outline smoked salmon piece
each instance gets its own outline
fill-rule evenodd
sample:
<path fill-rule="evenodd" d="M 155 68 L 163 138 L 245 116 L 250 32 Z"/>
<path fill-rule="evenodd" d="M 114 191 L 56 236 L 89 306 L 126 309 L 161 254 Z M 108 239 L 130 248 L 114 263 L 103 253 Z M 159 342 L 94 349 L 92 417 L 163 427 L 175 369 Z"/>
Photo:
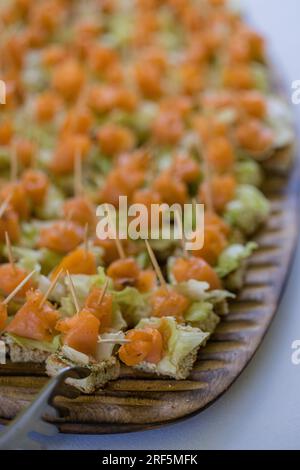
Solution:
<path fill-rule="evenodd" d="M 145 361 L 157 364 L 162 359 L 163 353 L 163 341 L 161 333 L 156 329 L 150 328 L 146 328 L 143 330 L 132 330 L 127 332 L 125 336 L 126 340 L 129 340 L 130 342 L 121 346 L 118 352 L 120 358 L 122 362 L 129 366 L 133 366 Z"/>
<path fill-rule="evenodd" d="M 228 138 L 222 137 L 218 137 L 208 142 L 205 150 L 206 152 L 207 160 L 212 170 L 218 173 L 230 172 L 233 168 L 235 161 L 235 156 L 233 148 Z"/>
<path fill-rule="evenodd" d="M 140 270 L 137 264 L 133 258 L 127 258 L 125 259 L 119 259 L 115 261 L 108 267 L 107 272 L 107 276 L 114 280 L 114 285 L 116 289 L 121 290 L 126 286 L 134 286 L 139 278 Z"/>
<path fill-rule="evenodd" d="M 188 194 L 186 186 L 182 181 L 178 179 L 173 177 L 170 170 L 165 170 L 165 171 L 160 173 L 160 174 L 155 180 L 153 184 L 153 188 L 161 197 L 162 201 L 170 205 L 177 203 L 182 205 L 186 203 L 188 199 Z"/>
<path fill-rule="evenodd" d="M 6 324 L 8 316 L 7 313 L 7 306 L 5 304 L 1 303 L 0 304 L 0 330 L 1 332 L 4 328 Z"/>
<path fill-rule="evenodd" d="M 222 285 L 220 280 L 216 273 L 210 265 L 204 260 L 200 258 L 192 257 L 187 258 L 177 258 L 174 263 L 172 267 L 172 273 L 175 278 L 177 282 L 185 282 L 192 279 L 208 283 L 211 289 L 221 289 Z"/>
<path fill-rule="evenodd" d="M 270 127 L 268 127 L 256 119 L 250 119 L 245 122 L 240 124 L 235 131 L 235 135 L 237 143 L 241 148 L 246 149 L 251 152 L 260 154 L 266 152 L 271 149 L 274 141 L 274 134 Z"/>
<path fill-rule="evenodd" d="M 79 224 L 80 225 L 84 226 L 88 223 L 89 230 L 92 231 L 94 230 L 96 223 L 96 211 L 93 205 L 86 197 L 80 196 L 76 196 L 65 201 L 63 207 L 63 212 L 65 219 L 70 220 Z"/>
<path fill-rule="evenodd" d="M 43 171 L 28 169 L 23 173 L 21 181 L 26 193 L 31 200 L 34 204 L 38 205 L 42 204 L 47 194 L 48 189 L 49 185 L 49 181 L 47 175 Z"/>
<path fill-rule="evenodd" d="M 100 322 L 96 317 L 86 309 L 82 309 L 84 310 L 70 318 L 66 318 L 59 321 L 56 325 L 57 330 L 63 333 L 63 343 L 76 350 L 89 356 L 95 357 L 97 348 Z"/>
<path fill-rule="evenodd" d="M 156 287 L 157 283 L 157 277 L 155 272 L 151 269 L 146 269 L 148 270 L 141 270 L 139 274 L 136 283 L 136 288 L 142 293 L 150 292 L 151 291 Z"/>
<path fill-rule="evenodd" d="M 65 175 L 74 171 L 76 156 L 79 155 L 82 161 L 85 161 L 88 155 L 91 146 L 90 140 L 86 135 L 76 134 L 66 135 L 59 143 L 54 154 L 51 162 L 50 163 L 50 168 L 55 175 Z"/>
<path fill-rule="evenodd" d="M 170 288 L 160 287 L 151 294 L 150 299 L 150 304 L 152 308 L 152 316 L 158 317 L 171 316 L 175 317 L 179 323 L 184 321 L 184 315 L 190 304 L 189 300 L 184 296 L 182 294 L 178 293 Z"/>
<path fill-rule="evenodd" d="M 94 287 L 91 291 L 86 299 L 84 307 L 88 310 L 100 320 L 100 333 L 107 331 L 111 327 L 112 321 L 113 297 L 111 293 L 106 293 L 102 297 L 103 289 L 101 288 Z M 101 298 L 101 303 L 99 302 Z"/>
<path fill-rule="evenodd" d="M 97 273 L 96 259 L 94 254 L 90 251 L 87 251 L 83 248 L 78 248 L 66 255 L 51 274 L 51 279 L 54 279 L 58 272 L 62 270 L 66 272 L 69 271 L 70 274 L 78 274 L 93 275 Z"/>
<path fill-rule="evenodd" d="M 44 247 L 62 254 L 67 253 L 73 250 L 83 241 L 84 237 L 84 228 L 77 224 L 71 221 L 58 221 L 53 223 L 48 227 L 43 228 L 40 233 L 40 236 L 38 242 L 38 247 Z"/>
<path fill-rule="evenodd" d="M 227 240 L 223 234 L 216 225 L 208 225 L 204 227 L 204 245 L 201 249 L 197 250 L 193 250 L 193 254 L 195 257 L 199 257 L 205 260 L 209 265 L 214 266 L 216 265 L 219 257 L 222 252 L 228 244 Z"/>
<path fill-rule="evenodd" d="M 4 213 L 0 219 L 0 241 L 5 244 L 5 233 L 6 231 L 8 235 L 11 242 L 14 243 L 18 242 L 20 238 L 21 233 L 20 230 L 19 217 L 17 213 L 13 210 L 9 208 L 4 212 Z"/>
<path fill-rule="evenodd" d="M 28 219 L 30 212 L 30 208 L 26 192 L 21 182 L 11 182 L 4 184 L 0 192 L 0 197 L 1 201 L 3 201 L 10 197 L 10 205 L 17 214 L 19 215 L 20 219 Z"/>
<path fill-rule="evenodd" d="M 213 204 L 214 208 L 217 212 L 222 213 L 229 202 L 234 199 L 237 183 L 233 175 L 229 174 L 223 175 L 214 175 L 211 179 L 211 184 L 210 186 L 212 194 Z M 201 186 L 199 192 L 199 197 L 201 202 L 207 205 L 207 184 L 205 181 Z"/>
<path fill-rule="evenodd" d="M 29 273 L 16 265 L 8 263 L 0 265 L 0 291 L 5 297 L 9 295 L 25 278 Z M 34 280 L 30 279 L 20 290 L 18 293 L 18 298 L 24 298 L 27 291 L 35 286 Z"/>
<path fill-rule="evenodd" d="M 26 295 L 26 302 L 15 315 L 4 331 L 26 338 L 42 341 L 50 342 L 52 340 L 55 333 L 55 326 L 59 318 L 59 312 L 55 310 L 49 302 L 45 301 L 41 307 L 40 304 L 43 298 L 43 294 L 37 290 L 29 290 Z"/>
<path fill-rule="evenodd" d="M 57 65 L 54 71 L 52 79 L 52 83 L 53 87 L 65 100 L 69 101 L 75 99 L 78 95 L 85 82 L 85 74 L 83 68 L 79 62 L 73 59 L 69 59 Z"/>

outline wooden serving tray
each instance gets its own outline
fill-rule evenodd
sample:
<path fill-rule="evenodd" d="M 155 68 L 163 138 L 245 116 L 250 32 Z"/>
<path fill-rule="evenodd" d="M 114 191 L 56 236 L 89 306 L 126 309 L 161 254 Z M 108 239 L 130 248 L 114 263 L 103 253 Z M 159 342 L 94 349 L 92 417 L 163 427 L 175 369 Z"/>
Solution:
<path fill-rule="evenodd" d="M 264 191 L 271 202 L 272 212 L 267 224 L 256 238 L 260 247 L 252 256 L 249 262 L 244 288 L 230 306 L 230 313 L 219 325 L 215 333 L 205 348 L 201 350 L 196 364 L 188 380 L 177 381 L 149 376 L 124 367 L 118 380 L 109 383 L 104 390 L 90 396 L 82 395 L 73 400 L 61 397 L 57 399 L 57 407 L 63 407 L 67 414 L 55 420 L 61 432 L 70 433 L 117 433 L 148 429 L 173 422 L 199 412 L 212 403 L 226 391 L 244 369 L 261 342 L 276 312 L 289 271 L 296 244 L 298 228 L 298 206 L 299 164 L 297 161 L 288 176 L 271 175 L 265 184 Z M 37 365 L 9 363 L 0 367 L 0 421 L 5 422 L 11 419 L 32 400 L 47 380 L 43 368 Z M 293 150 L 285 149 L 286 154 Z"/>

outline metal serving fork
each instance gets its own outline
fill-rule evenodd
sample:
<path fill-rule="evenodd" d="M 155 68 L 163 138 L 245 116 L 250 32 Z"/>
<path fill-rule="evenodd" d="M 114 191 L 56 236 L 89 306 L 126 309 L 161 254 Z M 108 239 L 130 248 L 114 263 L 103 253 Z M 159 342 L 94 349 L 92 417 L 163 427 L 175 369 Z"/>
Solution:
<path fill-rule="evenodd" d="M 46 421 L 42 418 L 46 414 L 50 417 L 54 417 L 58 415 L 58 411 L 53 406 L 54 398 L 58 395 L 70 398 L 75 398 L 81 393 L 65 383 L 65 379 L 69 377 L 76 378 L 86 378 L 89 374 L 89 370 L 79 367 L 66 367 L 56 376 L 51 379 L 43 388 L 32 403 L 13 420 L 0 434 L 0 450 L 21 450 L 44 449 L 46 448 L 33 438 L 35 433 L 46 436 L 53 436 L 58 433 L 57 426 Z"/>

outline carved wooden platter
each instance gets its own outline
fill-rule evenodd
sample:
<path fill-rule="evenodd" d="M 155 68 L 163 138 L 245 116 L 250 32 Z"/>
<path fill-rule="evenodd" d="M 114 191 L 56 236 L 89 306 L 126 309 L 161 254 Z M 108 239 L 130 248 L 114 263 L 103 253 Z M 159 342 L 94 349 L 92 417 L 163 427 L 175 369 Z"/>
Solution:
<path fill-rule="evenodd" d="M 110 383 L 105 389 L 91 396 L 82 395 L 74 400 L 58 397 L 56 406 L 64 408 L 67 414 L 55 420 L 61 432 L 70 433 L 114 433 L 134 431 L 156 427 L 187 417 L 204 409 L 224 393 L 242 372 L 260 344 L 276 312 L 289 271 L 296 244 L 298 228 L 298 204 L 299 164 L 297 162 L 288 176 L 270 176 L 263 190 L 271 201 L 272 211 L 267 224 L 256 238 L 260 247 L 252 256 L 249 263 L 244 288 L 230 306 L 230 313 L 219 325 L 215 333 L 205 348 L 201 350 L 196 364 L 188 380 L 178 381 L 152 377 L 124 367 L 118 380 Z M 12 419 L 22 408 L 29 404 L 39 390 L 47 381 L 43 368 L 37 365 L 19 364 L 8 363 L 0 368 L 0 418 L 2 422 Z"/>

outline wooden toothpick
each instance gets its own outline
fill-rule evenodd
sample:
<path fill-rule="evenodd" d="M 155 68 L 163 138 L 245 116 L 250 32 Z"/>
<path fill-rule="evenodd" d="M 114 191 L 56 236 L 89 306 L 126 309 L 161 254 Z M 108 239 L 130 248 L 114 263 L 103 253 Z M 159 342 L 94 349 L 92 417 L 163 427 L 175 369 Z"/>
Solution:
<path fill-rule="evenodd" d="M 46 301 L 48 297 L 54 288 L 57 283 L 60 276 L 63 270 L 63 268 L 61 268 L 56 275 L 52 281 L 46 292 L 43 297 L 39 305 L 39 308 L 41 308 Z"/>
<path fill-rule="evenodd" d="M 69 287 L 73 302 L 75 306 L 76 312 L 76 314 L 78 314 L 80 310 L 79 303 L 76 294 L 74 286 L 72 279 L 68 270 L 66 272 L 67 274 Z"/>
<path fill-rule="evenodd" d="M 2 218 L 2 217 L 6 211 L 9 205 L 10 201 L 12 197 L 12 194 L 9 194 L 2 203 L 0 207 L 0 218 Z"/>
<path fill-rule="evenodd" d="M 97 303 L 99 307 L 102 303 L 108 288 L 109 282 L 108 278 L 107 278 L 100 294 L 97 302 Z"/>
<path fill-rule="evenodd" d="M 15 145 L 12 145 L 12 148 L 10 156 L 11 163 L 10 170 L 10 178 L 11 182 L 15 182 L 17 180 L 18 172 L 18 161 L 17 156 L 16 149 Z"/>
<path fill-rule="evenodd" d="M 101 339 L 103 338 L 99 337 L 99 343 L 114 344 L 126 344 L 131 343 L 131 340 L 123 339 L 117 339 L 107 338 Z"/>
<path fill-rule="evenodd" d="M 120 240 L 118 237 L 118 235 L 116 235 L 115 242 L 119 257 L 122 259 L 125 259 L 126 257 L 124 249 Z"/>
<path fill-rule="evenodd" d="M 150 245 L 148 240 L 146 238 L 145 242 L 146 246 L 151 262 L 161 285 L 163 287 L 168 290 L 168 286 L 165 280 L 160 267 L 155 256 L 153 251 Z"/>
<path fill-rule="evenodd" d="M 122 244 L 119 238 L 118 231 L 118 229 L 117 226 L 114 235 L 115 235 L 114 239 L 118 253 L 120 259 L 125 259 L 126 257 L 126 255 Z M 108 205 L 106 203 L 106 208 L 108 215 L 108 220 L 110 228 L 110 232 L 112 232 L 113 223 L 110 209 Z"/>
<path fill-rule="evenodd" d="M 75 156 L 74 167 L 74 192 L 75 196 L 81 196 L 83 192 L 82 177 L 82 158 L 80 152 L 77 152 Z"/>
<path fill-rule="evenodd" d="M 5 298 L 2 302 L 3 305 L 7 305 L 17 294 L 22 288 L 31 278 L 36 272 L 36 270 L 34 270 L 26 276 L 12 292 Z"/>
<path fill-rule="evenodd" d="M 89 224 L 87 223 L 85 224 L 84 233 L 84 249 L 86 256 L 88 255 L 89 247 L 88 232 L 89 228 Z"/>
<path fill-rule="evenodd" d="M 181 245 L 184 256 L 184 258 L 188 258 L 189 256 L 188 252 L 186 249 L 186 243 L 183 226 L 182 220 L 178 211 L 175 211 L 175 216 L 178 227 L 181 227 L 182 231 L 182 236 L 180 240 Z"/>
<path fill-rule="evenodd" d="M 204 177 L 204 182 L 205 194 L 206 204 L 208 208 L 208 211 L 213 213 L 214 211 L 212 184 L 210 166 L 208 160 L 206 152 L 203 146 L 199 143 L 199 153 L 202 154 L 203 161 Z"/>
<path fill-rule="evenodd" d="M 16 269 L 15 266 L 12 249 L 10 240 L 8 232 L 6 230 L 5 235 L 5 239 L 8 256 L 8 259 L 11 266 L 14 270 Z"/>

